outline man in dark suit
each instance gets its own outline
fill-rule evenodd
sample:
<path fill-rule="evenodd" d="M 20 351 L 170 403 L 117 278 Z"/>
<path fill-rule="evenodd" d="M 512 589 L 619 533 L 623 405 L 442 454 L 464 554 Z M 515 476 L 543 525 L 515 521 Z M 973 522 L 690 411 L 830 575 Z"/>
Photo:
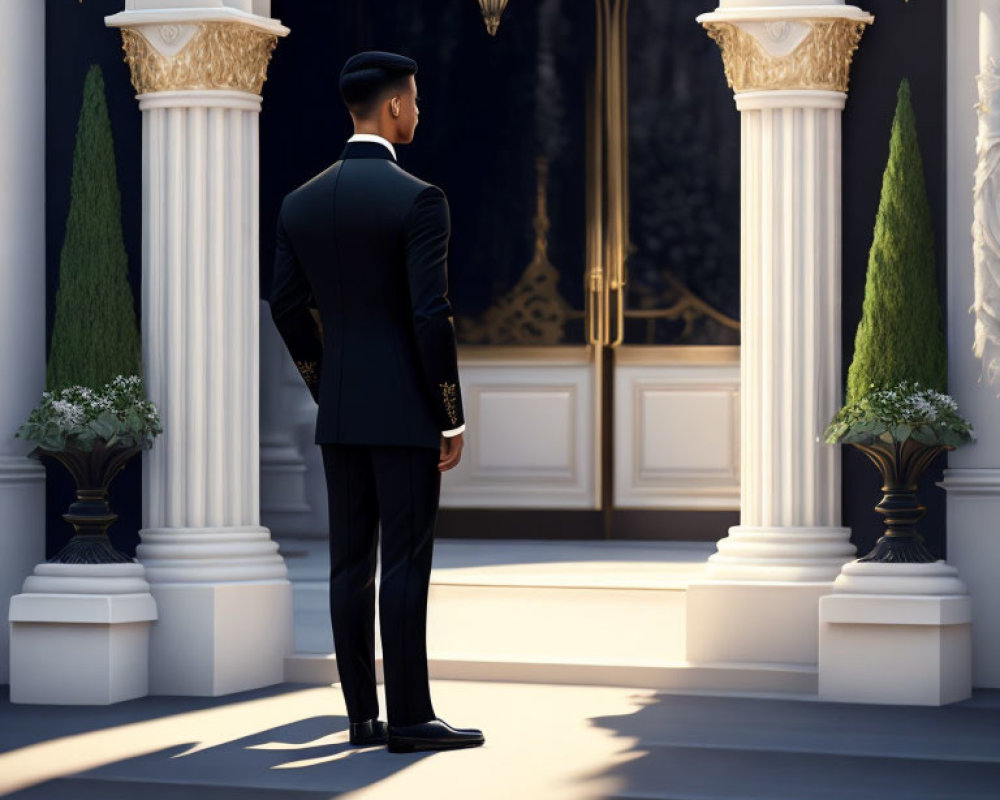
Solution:
<path fill-rule="evenodd" d="M 387 743 L 392 753 L 482 745 L 484 737 L 478 729 L 455 729 L 436 717 L 430 698 L 426 648 L 426 610 L 441 473 L 454 467 L 461 458 L 464 422 L 446 269 L 450 225 L 448 205 L 442 190 L 411 175 L 396 165 L 394 144 L 411 143 L 418 118 L 414 60 L 373 50 L 350 57 L 340 75 L 340 90 L 356 128 L 337 162 L 286 196 L 278 218 L 275 269 L 269 303 L 276 326 L 318 406 L 315 442 L 321 445 L 330 509 L 331 616 L 339 674 L 349 716 L 351 744 Z M 379 526 L 381 530 L 381 577 L 378 594 L 388 724 L 378 720 L 374 651 L 375 577 Z"/>

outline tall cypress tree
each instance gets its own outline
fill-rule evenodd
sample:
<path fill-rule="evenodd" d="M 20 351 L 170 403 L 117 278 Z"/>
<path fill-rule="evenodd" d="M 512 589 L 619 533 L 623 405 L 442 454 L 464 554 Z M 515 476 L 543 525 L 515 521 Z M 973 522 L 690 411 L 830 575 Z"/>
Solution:
<path fill-rule="evenodd" d="M 886 390 L 904 379 L 946 393 L 947 375 L 947 351 L 937 287 L 932 224 L 908 80 L 904 78 L 900 83 L 891 133 L 889 157 L 884 174 L 872 245 L 869 255 L 862 318 L 856 333 L 854 357 L 848 372 L 847 404 L 858 401 L 872 388 Z"/>
<path fill-rule="evenodd" d="M 84 84 L 83 101 L 77 127 L 66 234 L 60 257 L 60 272 L 51 348 L 47 369 L 47 389 L 51 391 L 77 384 L 98 389 L 118 375 L 141 374 L 141 346 L 132 292 L 127 277 L 128 264 L 121 227 L 121 209 L 110 121 L 106 103 L 103 77 L 99 66 L 91 65 Z"/>

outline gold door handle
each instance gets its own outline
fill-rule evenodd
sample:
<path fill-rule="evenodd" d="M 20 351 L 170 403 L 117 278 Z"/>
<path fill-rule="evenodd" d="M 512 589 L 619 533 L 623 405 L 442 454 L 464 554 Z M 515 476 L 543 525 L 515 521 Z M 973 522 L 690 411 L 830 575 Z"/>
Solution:
<path fill-rule="evenodd" d="M 609 319 L 607 340 L 606 344 L 612 348 L 618 347 L 623 341 L 624 337 L 624 283 L 618 275 L 609 283 L 608 294 Z"/>
<path fill-rule="evenodd" d="M 586 323 L 588 343 L 593 346 L 603 346 L 605 337 L 604 312 L 604 286 L 603 273 L 599 266 L 589 272 L 586 296 Z"/>
<path fill-rule="evenodd" d="M 585 295 L 585 315 L 588 344 L 599 347 L 617 347 L 624 341 L 624 268 L 628 223 L 627 146 L 625 47 L 624 39 L 628 0 L 597 0 L 597 51 L 592 93 L 588 97 L 588 173 L 591 184 L 588 191 L 588 264 Z"/>

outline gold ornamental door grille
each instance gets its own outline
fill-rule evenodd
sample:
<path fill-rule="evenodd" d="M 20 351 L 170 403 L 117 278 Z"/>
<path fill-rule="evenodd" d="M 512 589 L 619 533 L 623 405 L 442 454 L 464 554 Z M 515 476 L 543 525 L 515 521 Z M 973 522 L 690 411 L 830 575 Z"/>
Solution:
<path fill-rule="evenodd" d="M 706 86 L 700 78 L 707 49 L 713 70 L 717 70 L 718 50 L 695 21 L 699 0 L 594 0 L 593 27 L 570 41 L 591 53 L 584 84 L 584 138 L 581 165 L 585 172 L 582 255 L 582 308 L 560 293 L 561 271 L 571 264 L 565 260 L 566 219 L 549 201 L 565 199 L 565 187 L 553 191 L 548 182 L 565 181 L 565 164 L 549 163 L 559 156 L 540 147 L 533 160 L 535 185 L 532 256 L 520 276 L 482 312 L 457 319 L 461 343 L 468 345 L 555 345 L 564 343 L 569 324 L 584 343 L 599 350 L 627 345 L 736 344 L 740 333 L 730 289 L 739 282 L 738 252 L 731 252 L 732 231 L 738 228 L 738 142 L 738 122 L 729 88 Z M 542 37 L 538 62 L 551 64 L 561 44 Z M 629 63 L 636 69 L 651 64 L 656 77 L 644 73 L 629 87 Z M 542 94 L 536 103 L 543 107 L 560 102 Z M 558 240 L 560 256 L 550 259 L 551 245 Z M 540 71 L 534 77 L 539 84 L 549 76 Z M 630 221 L 631 205 L 642 213 Z"/>

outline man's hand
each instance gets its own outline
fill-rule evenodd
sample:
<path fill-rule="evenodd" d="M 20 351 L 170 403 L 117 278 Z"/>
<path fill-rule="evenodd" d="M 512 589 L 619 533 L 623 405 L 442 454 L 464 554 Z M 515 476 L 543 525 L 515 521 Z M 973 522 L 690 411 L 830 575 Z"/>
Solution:
<path fill-rule="evenodd" d="M 439 471 L 444 472 L 449 470 L 457 466 L 461 458 L 463 446 L 463 433 L 450 437 L 441 437 L 440 461 L 438 465 Z"/>

